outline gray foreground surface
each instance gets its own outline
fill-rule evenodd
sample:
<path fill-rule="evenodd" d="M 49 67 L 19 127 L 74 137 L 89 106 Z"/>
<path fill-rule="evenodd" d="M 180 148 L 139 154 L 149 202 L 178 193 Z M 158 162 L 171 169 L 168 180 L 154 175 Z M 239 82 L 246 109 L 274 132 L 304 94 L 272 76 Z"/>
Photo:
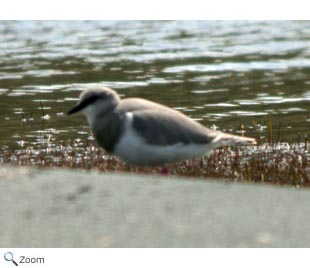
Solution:
<path fill-rule="evenodd" d="M 174 179 L 166 177 L 149 177 L 88 173 L 68 171 L 40 171 L 25 169 L 0 168 L 0 247 L 310 247 L 309 225 L 310 221 L 310 191 L 262 186 L 257 185 L 233 184 L 192 179 Z"/>

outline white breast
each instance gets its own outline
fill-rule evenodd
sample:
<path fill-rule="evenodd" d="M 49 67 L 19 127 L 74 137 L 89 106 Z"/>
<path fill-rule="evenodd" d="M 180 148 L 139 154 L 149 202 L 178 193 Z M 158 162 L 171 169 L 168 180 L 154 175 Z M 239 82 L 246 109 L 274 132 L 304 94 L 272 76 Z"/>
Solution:
<path fill-rule="evenodd" d="M 163 165 L 167 163 L 171 163 L 185 160 L 193 158 L 202 156 L 212 150 L 213 146 L 212 145 L 190 144 L 186 144 L 180 143 L 173 145 L 168 145 L 164 146 L 147 144 L 145 140 L 140 136 L 137 133 L 132 126 L 133 114 L 129 112 L 125 114 L 126 122 L 125 130 L 116 147 L 113 153 L 123 160 L 131 164 L 138 165 Z"/>

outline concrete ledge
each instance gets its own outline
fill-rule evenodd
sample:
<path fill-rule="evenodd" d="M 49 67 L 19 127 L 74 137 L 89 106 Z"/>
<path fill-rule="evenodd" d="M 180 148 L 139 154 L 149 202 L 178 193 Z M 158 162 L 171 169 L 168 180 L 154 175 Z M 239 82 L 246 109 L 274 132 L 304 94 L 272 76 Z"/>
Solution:
<path fill-rule="evenodd" d="M 181 179 L 165 177 L 148 177 L 119 174 L 86 173 L 81 171 L 55 170 L 44 171 L 20 168 L 1 167 L 0 174 L 0 247 L 310 247 L 309 221 L 310 223 L 310 190 L 298 190 L 279 187 L 227 183 L 193 179 Z"/>

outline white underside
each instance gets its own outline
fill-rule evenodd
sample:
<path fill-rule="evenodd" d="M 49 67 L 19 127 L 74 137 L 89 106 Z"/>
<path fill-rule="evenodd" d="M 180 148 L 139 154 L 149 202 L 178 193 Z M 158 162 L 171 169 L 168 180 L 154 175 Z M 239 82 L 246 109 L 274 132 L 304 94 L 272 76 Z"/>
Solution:
<path fill-rule="evenodd" d="M 167 163 L 171 163 L 181 161 L 198 157 L 205 155 L 213 149 L 213 144 L 205 145 L 186 144 L 180 143 L 173 145 L 166 145 L 164 146 L 147 144 L 144 139 L 139 136 L 132 128 L 132 113 L 126 113 L 126 127 L 125 131 L 117 145 L 113 153 L 118 156 L 122 160 L 135 165 L 163 165 Z"/>

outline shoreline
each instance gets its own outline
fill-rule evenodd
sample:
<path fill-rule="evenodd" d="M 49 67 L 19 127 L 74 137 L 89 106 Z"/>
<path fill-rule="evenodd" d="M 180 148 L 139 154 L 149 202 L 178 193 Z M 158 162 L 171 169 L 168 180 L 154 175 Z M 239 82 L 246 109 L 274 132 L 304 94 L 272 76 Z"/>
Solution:
<path fill-rule="evenodd" d="M 80 172 L 69 170 L 40 170 L 36 169 L 7 167 L 2 166 L 0 180 L 0 247 L 7 247 L 310 247 L 310 236 L 307 231 L 310 218 L 310 209 L 307 205 L 310 191 L 306 188 L 301 189 L 242 183 L 227 183 L 223 181 L 193 179 L 121 174 L 114 173 Z"/>

